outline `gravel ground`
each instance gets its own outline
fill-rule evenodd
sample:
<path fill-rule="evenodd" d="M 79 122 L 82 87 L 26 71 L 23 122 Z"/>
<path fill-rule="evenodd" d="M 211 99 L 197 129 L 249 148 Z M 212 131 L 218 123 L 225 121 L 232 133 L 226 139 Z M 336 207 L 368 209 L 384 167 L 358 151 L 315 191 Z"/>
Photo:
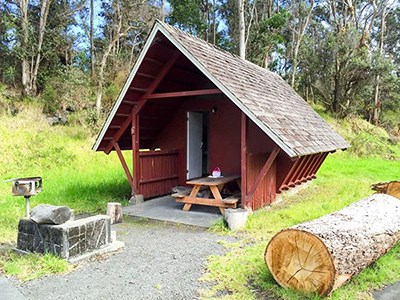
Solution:
<path fill-rule="evenodd" d="M 23 295 L 30 299 L 145 299 L 195 299 L 199 297 L 198 290 L 206 287 L 207 283 L 197 281 L 204 274 L 207 256 L 214 254 L 222 254 L 225 248 L 217 242 L 230 239 L 216 235 L 196 227 L 158 223 L 139 224 L 131 223 L 124 223 L 114 227 L 117 231 L 117 239 L 126 242 L 124 251 L 103 259 L 99 259 L 81 264 L 77 270 L 65 275 L 47 277 L 21 284 L 19 289 Z"/>

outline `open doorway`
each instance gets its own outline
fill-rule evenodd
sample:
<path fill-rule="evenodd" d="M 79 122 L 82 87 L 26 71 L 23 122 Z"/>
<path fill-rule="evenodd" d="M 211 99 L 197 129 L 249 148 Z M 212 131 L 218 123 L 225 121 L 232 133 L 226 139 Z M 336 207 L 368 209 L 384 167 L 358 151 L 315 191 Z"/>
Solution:
<path fill-rule="evenodd" d="M 209 127 L 209 116 L 208 112 L 188 112 L 187 115 L 187 179 L 197 178 L 208 174 L 209 170 L 209 155 L 208 151 Z"/>

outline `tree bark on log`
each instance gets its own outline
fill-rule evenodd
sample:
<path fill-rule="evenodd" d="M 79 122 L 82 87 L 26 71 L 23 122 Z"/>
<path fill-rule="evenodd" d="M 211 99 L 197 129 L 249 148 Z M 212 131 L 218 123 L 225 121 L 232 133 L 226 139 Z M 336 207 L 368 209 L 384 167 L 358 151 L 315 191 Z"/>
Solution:
<path fill-rule="evenodd" d="M 381 193 L 390 195 L 400 199 L 400 181 L 389 181 L 391 182 L 378 183 L 374 184 L 371 187 L 373 191 L 374 189 L 377 193 Z"/>
<path fill-rule="evenodd" d="M 342 285 L 354 275 L 358 273 L 384 254 L 400 240 L 400 203 L 398 199 L 388 195 L 376 194 L 372 196 L 354 203 L 343 209 L 315 220 L 303 223 L 281 231 L 274 236 L 267 245 L 265 253 L 265 261 L 275 280 L 283 287 L 309 293 L 317 293 L 323 296 L 328 295 Z"/>

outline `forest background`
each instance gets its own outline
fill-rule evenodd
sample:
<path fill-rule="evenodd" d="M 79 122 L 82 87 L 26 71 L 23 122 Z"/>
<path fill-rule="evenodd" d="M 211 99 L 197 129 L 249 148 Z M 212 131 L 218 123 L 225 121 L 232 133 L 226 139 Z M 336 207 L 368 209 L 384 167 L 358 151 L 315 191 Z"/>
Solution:
<path fill-rule="evenodd" d="M 400 8 L 396 0 L 322 0 L 300 1 L 270 0 L 184 0 L 108 0 L 0 0 L 0 88 L 5 91 L 6 97 L 0 103 L 0 109 L 14 114 L 18 113 L 18 102 L 26 100 L 42 103 L 43 112 L 50 116 L 61 116 L 60 120 L 91 126 L 95 132 L 104 120 L 141 49 L 155 19 L 160 19 L 279 74 L 310 104 L 318 105 L 328 112 L 339 118 L 358 116 L 375 125 L 383 126 L 395 140 L 400 134 Z"/>

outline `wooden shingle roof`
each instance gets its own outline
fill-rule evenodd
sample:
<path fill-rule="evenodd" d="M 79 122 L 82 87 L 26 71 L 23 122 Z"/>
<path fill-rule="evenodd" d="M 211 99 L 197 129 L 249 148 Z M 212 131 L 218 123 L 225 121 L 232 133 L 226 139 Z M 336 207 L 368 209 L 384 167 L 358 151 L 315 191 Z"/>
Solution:
<path fill-rule="evenodd" d="M 219 49 L 213 45 L 173 27 L 157 21 L 148 39 L 152 39 L 160 32 L 185 56 L 218 88 L 284 151 L 291 157 L 302 156 L 317 153 L 333 151 L 350 147 L 348 143 L 337 133 L 314 111 L 309 104 L 296 93 L 279 75 L 258 66 L 226 51 Z M 93 148 L 97 150 L 103 136 L 125 94 L 130 83 L 133 79 L 140 63 L 152 42 L 148 40 L 142 53 L 135 65 L 108 119 Z"/>
<path fill-rule="evenodd" d="M 279 140 L 288 148 L 289 156 L 299 156 L 348 148 L 350 145 L 323 120 L 311 107 L 307 102 L 303 99 L 278 75 L 228 52 L 217 48 L 211 44 L 166 24 L 162 24 L 163 28 L 197 60 L 217 80 L 231 92 L 233 97 L 240 101 L 246 109 L 245 113 L 254 121 L 254 117 L 263 125 L 262 129 L 275 141 Z"/>

